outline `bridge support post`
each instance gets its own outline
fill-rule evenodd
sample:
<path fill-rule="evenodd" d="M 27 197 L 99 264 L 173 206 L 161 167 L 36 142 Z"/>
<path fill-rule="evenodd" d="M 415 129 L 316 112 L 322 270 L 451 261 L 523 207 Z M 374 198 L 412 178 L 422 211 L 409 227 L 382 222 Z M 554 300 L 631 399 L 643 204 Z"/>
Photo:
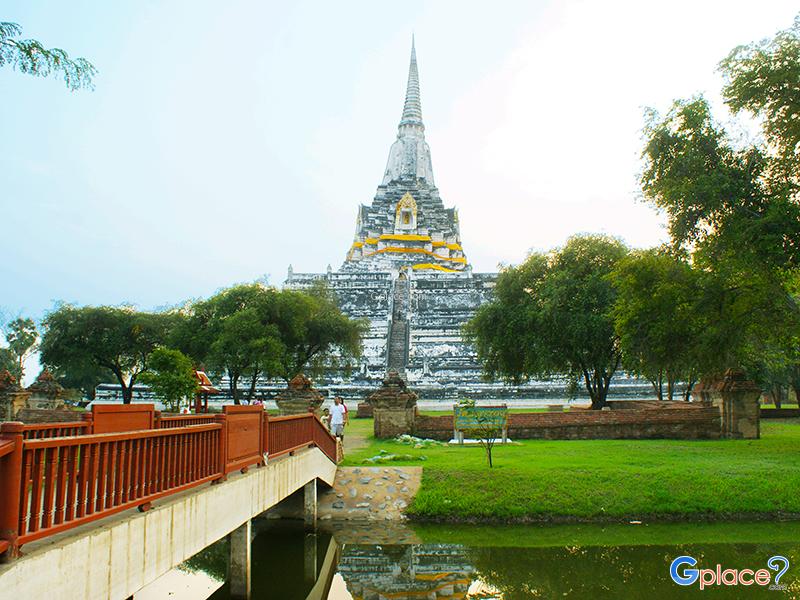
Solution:
<path fill-rule="evenodd" d="M 251 596 L 251 539 L 252 521 L 249 519 L 230 534 L 230 566 L 229 570 L 230 596 L 236 600 L 249 600 Z"/>
<path fill-rule="evenodd" d="M 316 478 L 304 485 L 304 523 L 306 528 L 312 530 L 316 530 L 317 512 L 317 489 Z"/>

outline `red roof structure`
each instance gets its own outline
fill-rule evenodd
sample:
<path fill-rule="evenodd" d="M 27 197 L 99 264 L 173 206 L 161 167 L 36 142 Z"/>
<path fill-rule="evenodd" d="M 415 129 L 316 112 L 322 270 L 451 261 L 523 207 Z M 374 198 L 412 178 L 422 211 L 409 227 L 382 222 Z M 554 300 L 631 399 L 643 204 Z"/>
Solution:
<path fill-rule="evenodd" d="M 195 412 L 196 414 L 208 412 L 208 398 L 209 394 L 217 394 L 221 391 L 214 387 L 210 379 L 204 371 L 196 370 L 195 372 L 195 376 L 198 382 L 198 391 L 195 400 Z"/>

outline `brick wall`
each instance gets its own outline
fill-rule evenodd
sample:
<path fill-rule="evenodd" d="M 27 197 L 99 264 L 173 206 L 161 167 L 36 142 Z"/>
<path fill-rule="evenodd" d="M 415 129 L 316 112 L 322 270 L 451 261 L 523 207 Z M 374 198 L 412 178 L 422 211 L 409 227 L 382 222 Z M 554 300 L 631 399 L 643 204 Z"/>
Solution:
<path fill-rule="evenodd" d="M 26 423 L 44 423 L 67 422 L 81 421 L 83 412 L 74 411 L 67 409 L 28 409 L 27 408 L 19 411 L 14 419 Z"/>
<path fill-rule="evenodd" d="M 512 440 L 527 439 L 698 439 L 712 439 L 720 437 L 720 413 L 717 408 L 699 405 L 684 405 L 680 407 L 674 405 L 659 410 L 651 408 L 602 411 L 580 410 L 558 413 L 514 413 L 509 415 L 509 436 Z M 434 416 L 417 416 L 415 436 L 449 441 L 453 434 L 453 415 Z"/>
<path fill-rule="evenodd" d="M 760 413 L 760 417 L 769 419 L 772 418 L 789 418 L 800 417 L 800 409 L 784 408 L 768 408 L 770 409 L 761 408 Z"/>
<path fill-rule="evenodd" d="M 414 435 L 423 438 L 434 439 L 444 441 L 449 441 L 453 436 L 453 415 L 428 416 L 417 415 L 415 422 L 415 428 Z"/>
<path fill-rule="evenodd" d="M 720 414 L 718 408 L 701 406 L 680 408 L 673 407 L 657 410 L 648 408 L 601 411 L 580 410 L 561 413 L 530 413 L 509 415 L 509 438 L 514 439 L 645 439 L 652 438 L 697 439 L 718 438 L 720 434 Z"/>

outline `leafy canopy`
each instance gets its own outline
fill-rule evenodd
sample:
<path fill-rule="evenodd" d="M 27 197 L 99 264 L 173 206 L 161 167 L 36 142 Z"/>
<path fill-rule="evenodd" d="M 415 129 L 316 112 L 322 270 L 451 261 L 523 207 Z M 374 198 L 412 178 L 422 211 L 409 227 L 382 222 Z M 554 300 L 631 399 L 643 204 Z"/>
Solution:
<path fill-rule="evenodd" d="M 800 169 L 800 14 L 791 27 L 776 34 L 773 38 L 735 48 L 719 65 L 726 83 L 723 89 L 723 96 L 729 108 L 735 113 L 746 111 L 761 119 L 767 147 L 772 158 L 769 175 L 773 178 L 773 185 L 790 185 L 796 193 Z"/>
<path fill-rule="evenodd" d="M 627 371 L 650 381 L 659 400 L 664 399 L 664 383 L 667 387 L 665 398 L 672 401 L 676 383 L 683 380 L 689 390 L 698 376 L 699 362 L 698 347 L 702 342 L 704 325 L 696 306 L 701 288 L 700 274 L 684 259 L 662 251 L 648 250 L 632 253 L 620 262 L 611 277 L 618 294 L 613 310 L 615 328 L 623 355 L 623 365 Z"/>
<path fill-rule="evenodd" d="M 359 355 L 364 324 L 350 319 L 340 311 L 334 297 L 325 288 L 315 288 L 309 291 L 279 290 L 258 284 L 247 284 L 226 289 L 208 299 L 194 303 L 188 310 L 187 318 L 177 329 L 174 344 L 214 373 L 228 376 L 229 386 L 235 401 L 239 402 L 239 381 L 249 376 L 252 396 L 257 378 L 280 377 L 287 381 L 305 369 L 318 372 Z"/>
<path fill-rule="evenodd" d="M 101 306 L 97 307 L 77 307 L 70 305 L 63 305 L 47 315 L 44 321 L 44 331 L 40 348 L 42 362 L 60 372 L 95 372 L 97 368 L 113 375 L 121 386 L 124 403 L 130 403 L 132 396 L 132 387 L 141 373 L 147 371 L 149 357 L 155 349 L 164 343 L 177 317 L 169 313 L 150 313 L 136 311 L 130 308 Z"/>
<path fill-rule="evenodd" d="M 498 277 L 494 300 L 479 308 L 475 316 L 465 327 L 465 335 L 474 345 L 488 378 L 500 377 L 516 382 L 533 377 L 549 378 L 566 374 L 575 383 L 581 380 L 592 400 L 592 408 L 600 408 L 605 405 L 610 380 L 620 364 L 621 355 L 611 312 L 616 298 L 616 291 L 609 277 L 616 266 L 627 254 L 627 248 L 619 240 L 601 235 L 581 235 L 570 238 L 565 246 L 548 254 L 534 253 L 520 266 L 506 268 Z"/>
<path fill-rule="evenodd" d="M 18 39 L 22 32 L 21 28 L 18 24 L 9 22 L 0 22 L 0 67 L 9 66 L 23 73 L 46 78 L 52 74 L 61 74 L 68 89 L 74 91 L 82 89 L 94 89 L 93 79 L 97 72 L 96 68 L 85 58 L 70 58 L 67 52 L 58 48 L 45 48 L 39 41 Z"/>
<path fill-rule="evenodd" d="M 702 288 L 694 308 L 705 322 L 697 362 L 709 374 L 715 369 L 742 367 L 764 384 L 776 373 L 791 371 L 798 361 L 800 333 L 800 304 L 796 287 L 800 265 L 800 203 L 798 174 L 800 170 L 800 17 L 790 29 L 778 33 L 774 38 L 734 49 L 719 65 L 726 82 L 722 95 L 734 114 L 745 110 L 758 118 L 763 130 L 764 142 L 737 144 L 713 118 L 708 102 L 702 97 L 677 101 L 664 117 L 650 110 L 645 129 L 644 167 L 641 178 L 645 198 L 667 213 L 673 251 L 691 252 L 693 266 L 701 273 Z"/>
<path fill-rule="evenodd" d="M 183 401 L 191 398 L 198 392 L 198 382 L 191 359 L 178 350 L 163 347 L 159 347 L 152 352 L 149 361 L 149 371 L 141 373 L 140 381 L 148 385 L 163 402 L 168 410 L 174 412 L 179 412 Z"/>

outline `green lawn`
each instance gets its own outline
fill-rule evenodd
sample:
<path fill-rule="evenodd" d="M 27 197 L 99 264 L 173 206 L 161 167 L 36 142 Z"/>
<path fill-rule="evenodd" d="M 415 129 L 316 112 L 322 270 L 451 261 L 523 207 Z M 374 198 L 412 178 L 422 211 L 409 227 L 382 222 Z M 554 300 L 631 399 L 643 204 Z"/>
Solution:
<path fill-rule="evenodd" d="M 427 460 L 400 461 L 392 464 L 424 466 L 422 486 L 408 513 L 416 518 L 440 520 L 532 520 L 661 518 L 744 518 L 759 515 L 800 514 L 800 420 L 776 420 L 761 422 L 762 438 L 758 440 L 683 441 L 663 440 L 527 441 L 494 449 L 495 468 L 489 470 L 481 447 L 433 447 L 418 449 L 392 441 L 378 441 L 368 436 L 367 445 L 347 455 L 344 465 L 358 465 L 381 450 L 416 457 L 425 456 Z M 372 420 L 353 419 L 347 435 L 370 435 Z"/>

